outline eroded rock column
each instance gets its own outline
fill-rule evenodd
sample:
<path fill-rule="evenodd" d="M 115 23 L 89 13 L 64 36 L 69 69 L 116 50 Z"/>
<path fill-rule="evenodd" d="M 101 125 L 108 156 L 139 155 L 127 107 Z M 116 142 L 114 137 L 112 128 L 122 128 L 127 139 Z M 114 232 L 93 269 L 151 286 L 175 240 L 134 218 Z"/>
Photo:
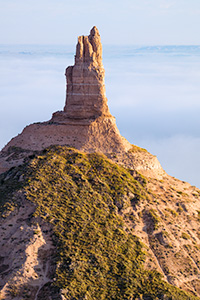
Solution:
<path fill-rule="evenodd" d="M 69 118 L 81 119 L 84 118 L 96 118 L 100 116 L 111 116 L 107 104 L 107 99 L 105 94 L 105 90 L 104 75 L 105 73 L 102 62 L 102 46 L 100 36 L 97 28 L 93 27 L 91 31 L 89 36 L 78 36 L 78 42 L 76 48 L 75 65 L 71 66 L 66 69 L 67 88 L 66 102 L 64 110 Z"/>

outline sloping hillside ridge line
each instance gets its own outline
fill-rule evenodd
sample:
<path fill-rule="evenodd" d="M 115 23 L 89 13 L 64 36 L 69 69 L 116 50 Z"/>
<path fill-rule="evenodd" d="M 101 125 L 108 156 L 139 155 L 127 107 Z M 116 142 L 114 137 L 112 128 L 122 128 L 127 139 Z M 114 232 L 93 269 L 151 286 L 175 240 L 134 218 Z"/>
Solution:
<path fill-rule="evenodd" d="M 191 212 L 190 204 L 200 209 L 196 199 L 198 190 L 191 189 L 189 197 L 195 193 L 191 201 L 184 204 L 185 195 L 181 195 L 180 203 L 186 211 L 181 211 L 180 207 L 176 208 L 175 200 L 166 202 L 166 197 L 156 198 L 156 194 L 150 188 L 151 184 L 159 190 L 160 181 L 149 182 L 137 172 L 117 165 L 113 163 L 103 155 L 93 153 L 87 154 L 66 146 L 55 146 L 44 150 L 39 154 L 28 158 L 25 164 L 10 170 L 0 175 L 0 205 L 1 221 L 0 225 L 1 243 L 0 271 L 1 293 L 1 300 L 39 299 L 58 299 L 63 300 L 82 299 L 94 299 L 111 300 L 134 299 L 197 300 L 200 273 L 199 268 L 198 233 L 193 231 L 194 225 L 197 221 L 194 216 L 190 223 L 186 220 Z M 182 225 L 181 233 L 171 221 L 176 219 L 177 225 Z M 182 287 L 182 291 L 175 286 Z"/>

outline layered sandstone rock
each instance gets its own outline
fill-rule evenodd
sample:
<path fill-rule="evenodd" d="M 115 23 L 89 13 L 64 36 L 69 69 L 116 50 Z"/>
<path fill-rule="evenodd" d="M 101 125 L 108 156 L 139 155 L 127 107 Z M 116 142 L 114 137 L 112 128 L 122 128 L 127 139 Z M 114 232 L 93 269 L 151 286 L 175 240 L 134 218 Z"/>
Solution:
<path fill-rule="evenodd" d="M 35 151 L 40 151 L 52 145 L 64 145 L 71 146 L 86 152 L 101 152 L 117 162 L 129 167 L 143 171 L 152 170 L 163 175 L 163 171 L 156 157 L 148 153 L 136 153 L 132 151 L 132 146 L 126 139 L 122 137 L 116 125 L 115 118 L 110 114 L 107 103 L 107 99 L 105 95 L 105 88 L 104 77 L 105 73 L 102 62 L 102 47 L 99 33 L 97 28 L 93 26 L 89 36 L 79 36 L 76 49 L 75 62 L 74 66 L 71 66 L 66 69 L 67 89 L 65 106 L 63 111 L 59 111 L 54 113 L 50 121 L 39 123 L 29 125 L 16 137 L 9 142 L 0 153 L 0 173 L 22 163 L 24 158 Z M 115 153 L 114 157 L 111 153 Z"/>
<path fill-rule="evenodd" d="M 99 33 L 97 28 L 93 27 L 90 32 L 90 36 L 82 36 L 78 37 L 78 41 L 76 49 L 75 62 L 74 66 L 71 66 L 66 69 L 67 89 L 65 106 L 63 111 L 59 111 L 54 113 L 50 121 L 30 125 L 25 128 L 21 134 L 14 138 L 4 147 L 3 152 L 7 151 L 11 147 L 20 147 L 27 151 L 34 150 L 32 151 L 41 150 L 52 145 L 65 145 L 72 146 L 78 149 L 89 152 L 100 152 L 107 153 L 128 151 L 132 145 L 124 138 L 120 134 L 115 122 L 115 118 L 110 114 L 107 103 L 107 99 L 105 95 L 105 85 L 104 81 L 105 73 L 102 62 L 102 47 Z M 6 164 L 4 161 L 4 169 L 6 169 Z"/>
<path fill-rule="evenodd" d="M 105 94 L 105 86 L 104 77 L 105 73 L 102 62 L 102 47 L 99 33 L 97 28 L 93 27 L 91 31 L 89 36 L 79 36 L 77 45 L 76 50 L 75 61 L 75 65 L 71 66 L 66 69 L 67 87 L 66 103 L 64 109 L 68 118 L 78 119 L 87 118 L 96 118 L 99 116 L 111 116 L 107 104 L 107 100 Z"/>

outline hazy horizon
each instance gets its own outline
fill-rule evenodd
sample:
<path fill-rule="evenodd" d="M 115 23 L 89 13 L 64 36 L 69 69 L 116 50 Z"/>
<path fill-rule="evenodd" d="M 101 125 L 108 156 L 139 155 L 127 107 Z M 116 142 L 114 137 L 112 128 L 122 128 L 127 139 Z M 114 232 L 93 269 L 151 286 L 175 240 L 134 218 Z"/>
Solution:
<path fill-rule="evenodd" d="M 119 47 L 103 45 L 103 63 L 105 68 L 106 92 L 111 113 L 115 116 L 120 133 L 132 143 L 145 148 L 150 152 L 157 156 L 163 167 L 169 174 L 199 187 L 200 144 L 199 127 L 200 123 L 199 116 L 200 105 L 199 100 L 200 88 L 198 82 L 200 75 L 200 47 L 196 46 L 150 46 L 123 46 Z M 0 64 L 1 70 L 0 93 L 1 99 L 0 126 L 1 130 L 0 147 L 4 146 L 10 139 L 22 131 L 25 126 L 34 122 L 49 120 L 53 112 L 63 109 L 65 101 L 65 93 L 66 85 L 64 73 L 67 66 L 74 64 L 75 45 L 58 47 L 54 45 L 52 50 L 48 45 L 16 47 L 0 47 Z"/>

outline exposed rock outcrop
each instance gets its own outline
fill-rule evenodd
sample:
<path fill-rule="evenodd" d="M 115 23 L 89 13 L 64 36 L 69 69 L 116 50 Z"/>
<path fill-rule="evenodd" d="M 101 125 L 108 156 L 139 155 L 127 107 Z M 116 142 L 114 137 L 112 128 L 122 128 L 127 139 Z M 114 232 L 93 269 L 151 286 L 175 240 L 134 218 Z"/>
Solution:
<path fill-rule="evenodd" d="M 79 36 L 76 49 L 75 62 L 74 66 L 71 66 L 66 69 L 67 89 L 65 106 L 63 111 L 59 111 L 54 113 L 50 121 L 32 124 L 28 126 L 16 137 L 11 140 L 3 149 L 0 154 L 0 173 L 5 171 L 14 166 L 21 164 L 24 157 L 30 155 L 32 151 L 39 151 L 51 145 L 64 145 L 71 146 L 86 152 L 100 152 L 106 154 L 112 159 L 112 152 L 118 157 L 117 162 L 121 163 L 126 166 L 130 166 L 144 172 L 152 170 L 155 176 L 162 174 L 164 173 L 156 157 L 146 152 L 145 158 L 137 153 L 131 151 L 132 146 L 120 133 L 116 125 L 115 118 L 110 114 L 105 93 L 105 88 L 104 77 L 105 73 L 102 62 L 102 47 L 99 33 L 97 28 L 93 26 L 89 36 Z M 16 147 L 23 149 L 16 156 Z M 130 150 L 132 154 L 128 153 Z"/>
<path fill-rule="evenodd" d="M 66 69 L 67 87 L 66 103 L 64 109 L 68 118 L 78 119 L 89 118 L 96 118 L 99 116 L 111 116 L 107 104 L 107 100 L 105 94 L 105 86 L 104 77 L 105 73 L 102 62 L 102 47 L 99 33 L 97 28 L 93 27 L 91 31 L 89 36 L 79 36 L 77 45 L 76 50 L 75 61 L 75 65 L 71 66 Z"/>

